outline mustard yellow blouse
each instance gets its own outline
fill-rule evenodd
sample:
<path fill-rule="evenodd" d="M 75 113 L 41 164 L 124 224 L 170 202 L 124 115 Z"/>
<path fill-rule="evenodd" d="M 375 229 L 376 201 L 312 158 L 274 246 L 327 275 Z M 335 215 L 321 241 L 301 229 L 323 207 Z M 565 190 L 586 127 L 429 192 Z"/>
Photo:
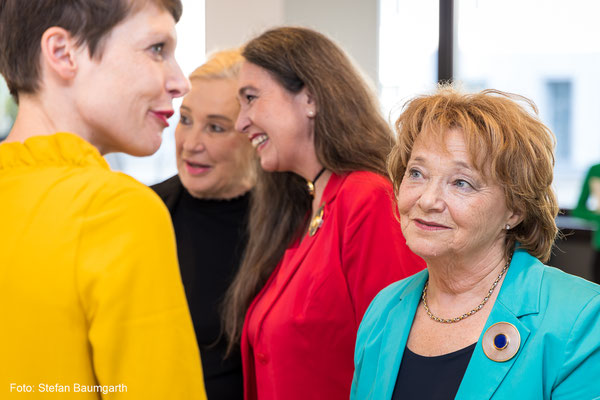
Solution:
<path fill-rule="evenodd" d="M 32 137 L 23 143 L 0 143 L 0 398 L 153 399 L 205 399 L 203 378 L 197 346 L 178 269 L 174 236 L 168 212 L 160 199 L 150 190 L 132 178 L 112 171 L 96 149 L 78 136 L 66 132 L 52 135 Z"/>

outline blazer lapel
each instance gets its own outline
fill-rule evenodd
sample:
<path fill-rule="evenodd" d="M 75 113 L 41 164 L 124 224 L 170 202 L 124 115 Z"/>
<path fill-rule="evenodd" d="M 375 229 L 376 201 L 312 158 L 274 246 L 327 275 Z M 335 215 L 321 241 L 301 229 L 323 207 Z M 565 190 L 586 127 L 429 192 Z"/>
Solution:
<path fill-rule="evenodd" d="M 482 335 L 479 339 L 460 386 L 455 399 L 471 399 L 475 397 L 482 399 L 490 399 L 521 353 L 527 341 L 530 332 L 511 311 L 507 309 L 501 304 L 495 305 L 494 309 L 487 322 L 483 332 L 484 332 L 493 324 L 499 322 L 507 322 L 515 326 L 519 332 L 521 339 L 520 347 L 516 355 L 508 361 L 502 362 L 493 361 L 486 356 L 482 347 Z"/>
<path fill-rule="evenodd" d="M 537 260 L 522 250 L 516 250 L 498 297 L 474 351 L 455 399 L 469 399 L 473 398 L 490 399 L 526 346 L 530 331 L 525 325 L 520 322 L 519 318 L 525 315 L 539 312 L 539 295 L 541 286 L 542 270 L 537 264 L 542 264 Z M 489 326 L 499 322 L 507 322 L 515 326 L 519 332 L 521 339 L 519 349 L 513 358 L 504 362 L 497 362 L 490 359 L 485 355 L 482 346 L 482 339 Z"/>
<path fill-rule="evenodd" d="M 380 361 L 371 363 L 367 360 L 363 360 L 365 365 L 377 365 L 377 369 L 374 381 L 383 388 L 384 399 L 391 399 L 395 385 L 397 374 L 391 374 L 390 371 L 398 371 L 399 369 L 403 354 L 412 325 L 414 316 L 420 301 L 421 295 L 424 285 L 428 278 L 428 272 L 425 270 L 421 275 L 408 285 L 400 296 L 398 303 L 389 313 L 382 335 L 381 351 L 377 353 Z M 398 321 L 407 321 L 404 323 L 398 323 Z"/>

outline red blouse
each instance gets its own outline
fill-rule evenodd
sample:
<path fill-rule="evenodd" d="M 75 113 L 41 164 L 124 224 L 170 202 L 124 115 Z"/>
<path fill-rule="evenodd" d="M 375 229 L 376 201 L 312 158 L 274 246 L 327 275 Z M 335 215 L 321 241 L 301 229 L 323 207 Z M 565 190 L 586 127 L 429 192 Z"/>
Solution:
<path fill-rule="evenodd" d="M 370 302 L 379 291 L 388 285 L 422 270 L 426 264 L 409 250 L 393 212 L 394 203 L 391 185 L 387 179 L 371 172 L 354 172 L 346 175 L 332 175 L 323 194 L 324 209 L 323 223 L 314 236 L 307 236 L 290 246 L 264 287 L 252 303 L 247 313 L 241 343 L 244 372 L 245 398 L 249 400 L 349 399 L 353 372 L 353 358 L 356 335 L 360 321 Z"/>

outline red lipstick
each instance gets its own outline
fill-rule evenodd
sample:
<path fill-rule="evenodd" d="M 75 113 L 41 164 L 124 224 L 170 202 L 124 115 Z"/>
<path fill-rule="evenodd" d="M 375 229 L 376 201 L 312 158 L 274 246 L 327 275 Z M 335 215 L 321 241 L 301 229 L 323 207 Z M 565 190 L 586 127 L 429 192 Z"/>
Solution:
<path fill-rule="evenodd" d="M 166 110 L 162 111 L 158 110 L 151 110 L 152 115 L 156 117 L 161 123 L 165 128 L 169 126 L 168 119 L 174 114 L 173 110 Z"/>

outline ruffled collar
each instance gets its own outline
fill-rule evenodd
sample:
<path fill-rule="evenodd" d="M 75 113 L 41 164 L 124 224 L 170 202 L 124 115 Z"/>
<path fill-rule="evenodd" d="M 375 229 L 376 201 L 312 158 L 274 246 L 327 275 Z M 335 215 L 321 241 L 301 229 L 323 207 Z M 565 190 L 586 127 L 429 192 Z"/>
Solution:
<path fill-rule="evenodd" d="M 96 148 L 80 137 L 71 133 L 61 132 L 50 135 L 34 136 L 29 138 L 22 143 L 20 142 L 0 143 L 0 170 L 5 169 L 32 166 L 62 166 L 66 165 L 75 166 L 88 166 L 95 165 L 103 168 L 110 169 L 109 165 Z"/>

